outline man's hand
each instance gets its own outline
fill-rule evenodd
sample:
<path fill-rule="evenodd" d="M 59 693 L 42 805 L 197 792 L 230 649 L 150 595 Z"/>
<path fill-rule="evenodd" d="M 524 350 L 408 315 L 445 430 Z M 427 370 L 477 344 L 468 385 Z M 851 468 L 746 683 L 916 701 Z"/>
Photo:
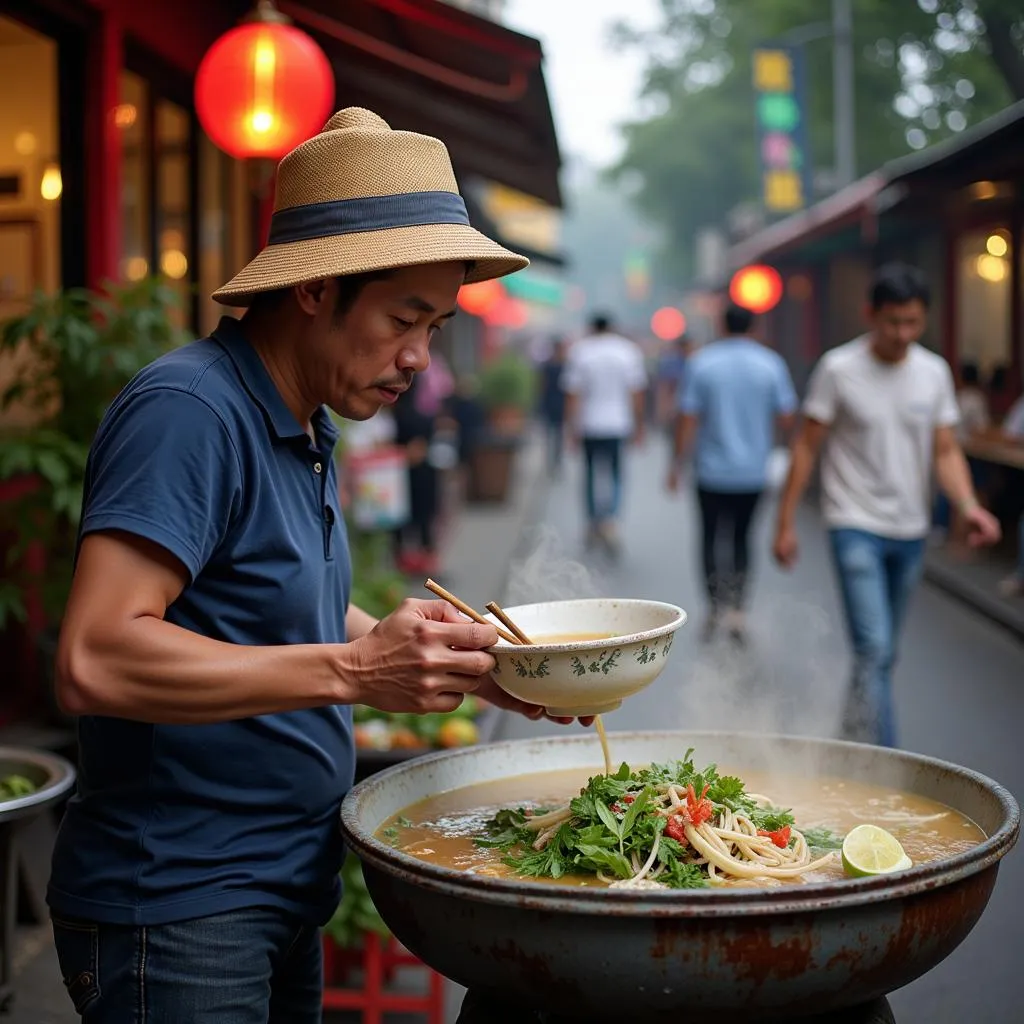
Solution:
<path fill-rule="evenodd" d="M 998 519 L 975 501 L 960 511 L 968 532 L 968 544 L 972 547 L 980 547 L 994 545 L 1000 541 L 1002 534 L 1001 526 Z"/>
<path fill-rule="evenodd" d="M 446 602 L 407 599 L 398 609 L 375 626 L 366 636 L 348 645 L 341 671 L 352 690 L 350 701 L 363 703 L 383 711 L 424 713 L 453 711 L 461 704 L 466 693 L 475 691 L 486 682 L 495 664 L 494 659 L 485 649 L 497 644 L 498 636 L 495 628 L 468 621 Z"/>
<path fill-rule="evenodd" d="M 670 493 L 675 494 L 680 490 L 682 481 L 682 473 L 680 469 L 677 465 L 673 465 L 669 471 L 666 480 L 666 490 Z"/>
<path fill-rule="evenodd" d="M 773 545 L 773 555 L 779 565 L 784 569 L 790 569 L 796 564 L 799 553 L 799 545 L 796 531 L 791 527 L 779 526 Z"/>
<path fill-rule="evenodd" d="M 556 717 L 548 715 L 543 707 L 521 701 L 504 691 L 490 676 L 479 686 L 474 695 L 504 710 L 515 712 L 535 721 L 545 717 L 560 724 L 571 724 L 576 719 L 563 717 Z M 593 716 L 578 719 L 582 726 L 590 726 L 593 722 Z"/>

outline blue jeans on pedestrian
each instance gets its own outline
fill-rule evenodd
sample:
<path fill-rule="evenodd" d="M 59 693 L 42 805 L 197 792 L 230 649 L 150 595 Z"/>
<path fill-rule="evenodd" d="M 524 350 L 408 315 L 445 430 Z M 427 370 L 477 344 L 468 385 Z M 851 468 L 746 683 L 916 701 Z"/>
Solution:
<path fill-rule="evenodd" d="M 588 518 L 592 524 L 614 519 L 619 512 L 622 490 L 622 477 L 621 456 L 623 441 L 618 438 L 598 438 L 588 437 L 583 440 L 585 467 L 585 493 Z"/>
<path fill-rule="evenodd" d="M 319 1024 L 322 1016 L 322 955 L 319 930 L 275 909 L 250 908 L 203 918 L 146 927 L 115 925 L 53 917 L 53 930 L 62 976 L 74 1005 L 86 1024 Z"/>
<path fill-rule="evenodd" d="M 898 540 L 855 529 L 830 530 L 832 552 L 838 575 L 854 657 L 854 667 L 843 715 L 843 738 L 893 747 L 896 743 L 896 729 L 892 690 L 892 673 L 897 658 L 898 642 L 910 593 L 921 576 L 925 539 Z"/>

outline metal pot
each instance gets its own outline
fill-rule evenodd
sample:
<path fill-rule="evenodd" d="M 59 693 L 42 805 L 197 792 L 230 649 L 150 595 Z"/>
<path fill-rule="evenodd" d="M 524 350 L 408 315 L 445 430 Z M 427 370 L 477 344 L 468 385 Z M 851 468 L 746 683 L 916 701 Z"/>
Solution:
<path fill-rule="evenodd" d="M 74 784 L 76 775 L 74 767 L 65 759 L 56 755 L 32 749 L 0 746 L 0 778 L 15 774 L 23 776 L 35 784 L 37 788 L 33 793 L 11 800 L 0 800 L 0 827 L 14 820 L 38 815 L 64 797 Z"/>
<path fill-rule="evenodd" d="M 373 837 L 385 819 L 423 798 L 454 788 L 534 771 L 599 767 L 597 741 L 589 736 L 557 737 L 503 743 L 428 756 L 370 777 L 352 790 L 342 806 L 342 827 L 348 843 L 363 861 L 366 881 L 377 908 L 399 939 L 428 965 L 465 986 L 505 994 L 547 1011 L 593 1020 L 640 1020 L 706 1009 L 721 1014 L 822 1014 L 861 1004 L 907 984 L 942 961 L 970 933 L 992 894 L 1000 859 L 1016 843 L 1020 809 L 1007 790 L 976 772 L 920 755 L 844 742 L 725 733 L 637 732 L 612 736 L 613 757 L 636 765 L 679 758 L 692 745 L 701 762 L 716 762 L 738 772 L 776 770 L 795 775 L 818 773 L 904 790 L 945 803 L 976 821 L 989 838 L 968 852 L 893 876 L 771 889 L 669 892 L 606 890 L 488 878 L 427 863 L 396 851 Z"/>

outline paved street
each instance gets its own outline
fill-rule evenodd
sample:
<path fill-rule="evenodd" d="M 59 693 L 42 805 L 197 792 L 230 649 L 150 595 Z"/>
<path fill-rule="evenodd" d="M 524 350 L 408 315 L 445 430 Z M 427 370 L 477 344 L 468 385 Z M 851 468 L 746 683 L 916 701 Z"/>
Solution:
<path fill-rule="evenodd" d="M 697 638 L 705 607 L 697 570 L 696 509 L 688 496 L 669 500 L 661 489 L 666 452 L 654 441 L 630 465 L 624 525 L 625 552 L 618 567 L 594 558 L 595 577 L 588 593 L 572 560 L 582 558 L 579 473 L 575 464 L 551 490 L 545 508 L 545 536 L 526 545 L 520 555 L 534 555 L 512 573 L 507 601 L 602 594 L 659 599 L 682 605 L 692 617 L 676 641 L 670 668 L 646 691 L 630 700 L 607 720 L 610 730 L 678 727 L 755 729 L 826 735 L 833 734 L 848 661 L 823 534 L 811 509 L 802 517 L 802 558 L 791 576 L 774 569 L 767 554 L 772 507 L 761 509 L 756 577 L 751 614 L 752 641 L 746 654 L 703 647 Z M 1020 728 L 1024 720 L 1024 645 L 935 588 L 922 586 L 912 605 L 896 682 L 902 746 L 972 767 L 1002 782 L 1020 799 L 1024 794 L 1024 759 L 1021 755 Z M 1003 865 L 994 899 L 971 937 L 943 964 L 891 998 L 898 1024 L 959 1024 L 968 1020 L 999 1024 L 1019 1020 L 1017 982 L 1024 931 L 1024 852 L 1018 847 Z M 508 739 L 560 728 L 509 718 L 503 733 Z"/>

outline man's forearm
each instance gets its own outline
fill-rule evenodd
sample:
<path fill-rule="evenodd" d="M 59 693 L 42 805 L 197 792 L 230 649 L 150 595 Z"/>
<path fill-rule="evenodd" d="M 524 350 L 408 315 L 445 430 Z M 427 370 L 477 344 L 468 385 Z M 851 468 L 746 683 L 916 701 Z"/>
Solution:
<path fill-rule="evenodd" d="M 680 413 L 676 420 L 673 441 L 673 466 L 678 467 L 693 448 L 697 432 L 698 422 L 695 416 Z"/>
<path fill-rule="evenodd" d="M 816 452 L 801 433 L 796 437 L 791 448 L 791 458 L 789 471 L 778 506 L 777 519 L 779 528 L 791 528 L 794 523 L 797 509 L 809 483 L 816 459 Z"/>
<path fill-rule="evenodd" d="M 346 683 L 346 645 L 318 645 L 242 646 L 214 640 L 151 616 L 141 616 L 108 631 L 92 630 L 88 636 L 65 628 L 71 637 L 62 637 L 57 656 L 57 693 L 62 706 L 73 715 L 102 715 L 155 723 L 189 724 L 212 723 L 305 708 L 352 702 L 357 698 Z"/>
<path fill-rule="evenodd" d="M 346 617 L 346 636 L 349 642 L 360 639 L 366 635 L 378 624 L 379 620 L 357 606 L 350 604 Z"/>
<path fill-rule="evenodd" d="M 953 445 L 938 453 L 935 459 L 935 471 L 939 487 L 953 505 L 960 511 L 964 511 L 977 503 L 968 463 L 959 445 Z"/>

